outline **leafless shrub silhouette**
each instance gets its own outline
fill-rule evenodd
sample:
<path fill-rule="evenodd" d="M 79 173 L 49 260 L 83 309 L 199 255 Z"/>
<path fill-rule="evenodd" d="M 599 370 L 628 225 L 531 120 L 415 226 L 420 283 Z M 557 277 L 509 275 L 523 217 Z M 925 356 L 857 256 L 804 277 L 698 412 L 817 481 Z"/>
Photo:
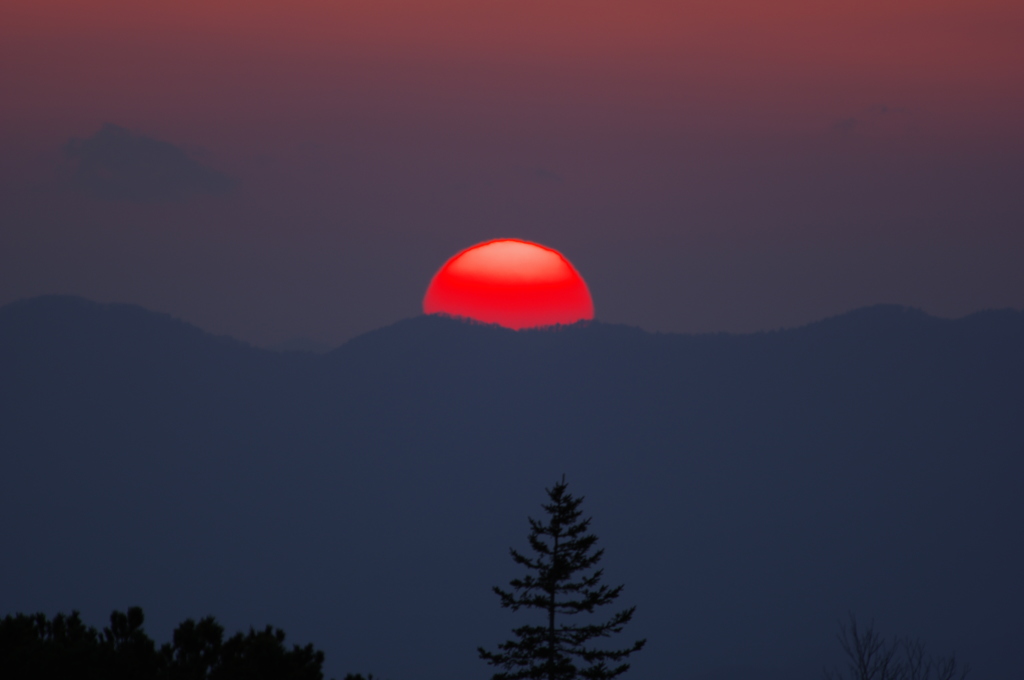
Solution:
<path fill-rule="evenodd" d="M 824 671 L 825 680 L 967 680 L 970 666 L 959 664 L 953 653 L 946 657 L 934 657 L 927 653 L 925 642 L 916 639 L 895 637 L 885 638 L 874 629 L 873 623 L 862 629 L 858 625 L 854 614 L 849 614 L 849 624 L 842 624 L 837 637 L 847 658 L 845 672 L 838 669 Z"/>

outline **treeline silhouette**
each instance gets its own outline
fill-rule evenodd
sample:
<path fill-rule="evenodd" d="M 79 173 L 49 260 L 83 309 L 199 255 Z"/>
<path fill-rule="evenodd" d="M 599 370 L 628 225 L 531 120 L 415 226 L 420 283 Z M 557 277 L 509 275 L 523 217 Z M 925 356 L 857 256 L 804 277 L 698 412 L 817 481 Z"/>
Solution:
<path fill-rule="evenodd" d="M 173 631 L 173 640 L 158 647 L 143 629 L 144 617 L 142 608 L 133 607 L 124 612 L 112 611 L 109 625 L 100 630 L 85 624 L 76 610 L 69 615 L 59 613 L 51 619 L 42 613 L 8 615 L 0 621 L 0 669 L 5 680 L 39 680 L 51 678 L 67 680 L 322 680 L 324 655 L 311 644 L 286 646 L 286 632 L 270 626 L 225 638 L 224 629 L 213 617 L 185 620 Z M 349 674 L 344 680 L 364 680 L 362 676 Z"/>

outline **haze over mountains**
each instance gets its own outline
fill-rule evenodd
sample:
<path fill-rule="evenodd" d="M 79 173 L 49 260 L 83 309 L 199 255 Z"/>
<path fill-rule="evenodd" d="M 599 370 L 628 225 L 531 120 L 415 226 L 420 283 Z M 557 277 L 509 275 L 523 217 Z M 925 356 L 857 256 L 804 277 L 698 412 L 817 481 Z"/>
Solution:
<path fill-rule="evenodd" d="M 537 516 L 544 488 L 565 472 L 605 549 L 606 582 L 627 584 L 621 602 L 639 606 L 628 636 L 650 639 L 627 678 L 819 678 L 822 665 L 837 661 L 837 624 L 851 610 L 890 634 L 909 634 L 970 663 L 977 679 L 1024 677 L 1019 645 L 1024 636 L 1024 312 L 991 311 L 949 321 L 893 306 L 871 307 L 796 329 L 748 335 L 662 335 L 598 323 L 520 333 L 436 317 L 416 317 L 364 335 L 325 355 L 264 351 L 137 307 L 97 304 L 78 298 L 46 296 L 0 308 L 0 562 L 2 612 L 77 609 L 97 624 L 114 608 L 142 605 L 155 638 L 185 617 L 214 614 L 230 629 L 273 624 L 327 651 L 327 673 L 371 672 L 392 680 L 434 680 L 490 676 L 474 649 L 501 641 L 523 620 L 501 609 L 490 588 L 518 574 L 506 551 L 525 544 L 527 514 Z"/>

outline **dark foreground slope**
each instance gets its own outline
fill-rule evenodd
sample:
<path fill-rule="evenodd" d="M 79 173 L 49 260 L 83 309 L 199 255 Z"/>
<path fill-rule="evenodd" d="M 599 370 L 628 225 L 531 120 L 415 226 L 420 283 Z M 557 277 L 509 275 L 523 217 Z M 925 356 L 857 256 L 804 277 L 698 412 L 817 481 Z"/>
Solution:
<path fill-rule="evenodd" d="M 1024 314 L 1006 310 L 948 322 L 896 307 L 872 307 L 795 330 L 755 335 L 660 336 L 598 323 L 552 331 L 518 333 L 431 317 L 415 318 L 369 333 L 324 356 L 264 352 L 134 307 L 98 305 L 74 298 L 42 298 L 0 308 L 0 606 L 6 611 L 80 608 L 96 624 L 113 608 L 143 604 L 157 638 L 182 617 L 215 614 L 230 629 L 271 622 L 327 651 L 328 672 L 370 671 L 398 680 L 488 676 L 473 649 L 501 641 L 520 619 L 499 609 L 490 587 L 515 575 L 506 548 L 524 545 L 527 513 L 536 515 L 545 487 L 564 471 L 594 517 L 610 581 L 627 583 L 624 599 L 639 606 L 632 633 L 651 639 L 635 665 L 634 677 L 815 678 L 834 657 L 836 624 L 851 609 L 888 632 L 912 634 L 973 663 L 976 678 L 1024 677 L 1019 647 L 1024 603 Z"/>

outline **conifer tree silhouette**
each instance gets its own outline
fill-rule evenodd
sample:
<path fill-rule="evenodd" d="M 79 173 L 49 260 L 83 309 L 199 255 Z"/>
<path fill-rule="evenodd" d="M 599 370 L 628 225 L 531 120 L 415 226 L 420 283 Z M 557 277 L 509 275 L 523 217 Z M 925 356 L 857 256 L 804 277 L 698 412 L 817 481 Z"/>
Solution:
<path fill-rule="evenodd" d="M 528 575 L 510 581 L 511 590 L 493 589 L 500 598 L 502 607 L 517 611 L 521 608 L 538 609 L 545 613 L 545 625 L 525 625 L 512 630 L 516 638 L 500 644 L 496 653 L 478 647 L 480 658 L 505 670 L 493 674 L 493 680 L 573 680 L 580 678 L 603 680 L 616 677 L 630 668 L 625 658 L 643 648 L 646 640 L 639 640 L 626 649 L 606 650 L 591 646 L 591 641 L 621 632 L 634 615 L 635 606 L 619 611 L 604 623 L 593 623 L 588 616 L 585 623 L 563 623 L 563 617 L 584 614 L 593 614 L 596 608 L 610 604 L 619 597 L 623 586 L 609 587 L 600 583 L 604 570 L 594 568 L 602 558 L 604 550 L 594 550 L 597 537 L 587 532 L 592 518 L 581 519 L 580 505 L 584 499 L 568 493 L 564 474 L 560 481 L 546 491 L 551 502 L 542 506 L 548 516 L 546 524 L 528 517 L 531 529 L 528 539 L 535 557 L 528 557 L 511 548 L 512 560 L 528 569 Z"/>

